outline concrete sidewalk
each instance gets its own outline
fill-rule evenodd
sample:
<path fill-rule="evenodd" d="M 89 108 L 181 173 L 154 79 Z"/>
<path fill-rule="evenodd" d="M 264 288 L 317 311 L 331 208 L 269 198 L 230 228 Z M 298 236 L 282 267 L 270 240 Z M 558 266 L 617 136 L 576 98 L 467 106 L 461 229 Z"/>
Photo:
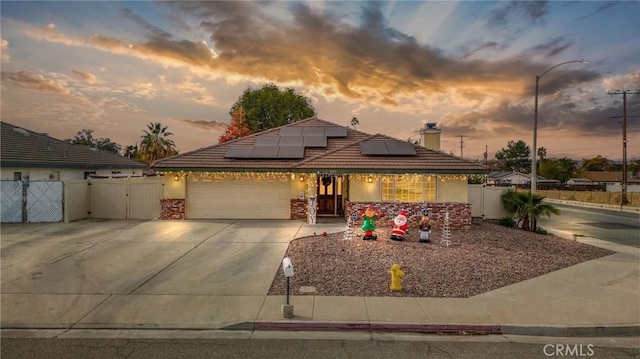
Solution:
<path fill-rule="evenodd" d="M 7 283 L 3 272 L 2 311 L 2 337 L 34 336 L 57 337 L 69 331 L 80 330 L 95 336 L 110 336 L 109 332 L 127 333 L 131 330 L 199 330 L 222 329 L 247 330 L 361 330 L 377 332 L 398 331 L 436 333 L 490 333 L 559 336 L 591 336 L 640 335 L 640 249 L 590 238 L 579 238 L 578 241 L 615 251 L 616 254 L 586 262 L 470 298 L 332 297 L 294 294 L 289 300 L 294 306 L 294 319 L 282 319 L 281 311 L 285 296 L 267 296 L 265 289 L 255 290 L 250 278 L 236 282 L 233 293 L 215 278 L 196 278 L 198 282 L 209 283 L 203 288 L 184 285 L 198 266 L 211 265 L 193 255 L 195 248 L 203 250 L 211 240 L 246 229 L 230 227 L 225 223 L 192 222 L 190 231 L 202 234 L 202 244 L 193 244 L 194 236 L 185 236 L 182 242 L 176 244 L 180 257 L 150 277 L 126 284 L 127 291 L 111 283 L 112 290 L 106 292 L 95 283 L 78 283 L 68 288 L 77 290 L 77 284 L 88 290 L 60 292 L 54 284 L 36 288 L 28 284 L 38 280 L 38 270 Z M 345 223 L 338 221 L 328 221 L 311 226 L 303 222 L 291 221 L 289 227 L 275 223 L 272 230 L 282 234 L 273 244 L 277 250 L 269 255 L 281 258 L 288 242 L 294 238 L 344 231 Z M 59 266 L 57 274 L 72 269 L 69 264 L 61 265 L 65 260 L 55 257 L 52 266 Z M 108 270 L 107 263 L 98 263 L 97 267 L 82 267 L 88 271 Z M 91 256 L 97 249 L 90 247 L 72 256 Z M 130 225 L 111 223 L 110 228 L 124 228 L 124 236 Z M 180 228 L 167 226 L 166 231 L 186 231 L 182 222 Z M 204 233 L 203 226 L 218 231 L 212 236 Z M 261 276 L 274 276 L 270 266 Z M 110 231 L 106 241 L 115 241 Z M 260 244 L 267 239 L 253 238 Z M 74 244 L 79 240 L 74 237 L 69 237 Z M 229 243 L 236 243 L 237 239 L 230 238 Z M 210 251 L 205 253 L 204 258 L 209 258 Z M 102 246 L 108 250 L 113 246 Z"/>

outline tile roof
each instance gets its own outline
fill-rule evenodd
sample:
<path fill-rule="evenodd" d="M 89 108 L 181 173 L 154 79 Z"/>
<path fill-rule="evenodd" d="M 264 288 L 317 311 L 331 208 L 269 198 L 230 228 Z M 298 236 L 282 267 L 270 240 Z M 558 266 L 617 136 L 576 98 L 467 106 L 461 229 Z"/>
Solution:
<path fill-rule="evenodd" d="M 613 171 L 609 172 L 610 171 L 584 171 L 584 177 L 594 182 L 622 182 L 622 171 L 616 171 L 618 172 Z M 633 172 L 627 172 L 627 182 L 631 183 L 632 182 L 639 182 L 638 178 L 634 176 Z"/>
<path fill-rule="evenodd" d="M 400 141 L 391 137 L 380 134 L 372 135 L 346 127 L 347 137 L 328 137 L 326 148 L 305 148 L 303 159 L 241 159 L 224 157 L 230 146 L 253 146 L 259 136 L 278 136 L 281 128 L 298 127 L 314 127 L 341 126 L 316 118 L 307 119 L 231 141 L 156 161 L 151 165 L 155 170 L 162 171 L 190 170 L 195 171 L 287 171 L 299 172 L 320 171 L 331 171 L 345 173 L 367 172 L 398 173 L 487 173 L 488 169 L 482 165 L 451 155 L 414 145 L 417 155 L 413 156 L 367 156 L 360 153 L 359 143 L 365 141 Z"/>
<path fill-rule="evenodd" d="M 91 169 L 126 168 L 148 168 L 146 164 L 111 153 L 90 148 L 86 146 L 76 145 L 66 142 L 13 125 L 0 121 L 0 152 L 0 167 L 45 167 Z"/>

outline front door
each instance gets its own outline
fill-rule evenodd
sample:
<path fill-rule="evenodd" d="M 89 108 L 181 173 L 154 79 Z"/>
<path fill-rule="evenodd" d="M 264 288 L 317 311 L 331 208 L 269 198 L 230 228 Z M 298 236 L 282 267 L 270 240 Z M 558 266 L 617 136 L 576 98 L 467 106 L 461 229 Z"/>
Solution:
<path fill-rule="evenodd" d="M 318 215 L 337 215 L 342 213 L 342 195 L 341 193 L 342 187 L 341 177 L 330 175 L 320 175 L 317 180 L 318 182 L 317 189 L 318 187 Z"/>

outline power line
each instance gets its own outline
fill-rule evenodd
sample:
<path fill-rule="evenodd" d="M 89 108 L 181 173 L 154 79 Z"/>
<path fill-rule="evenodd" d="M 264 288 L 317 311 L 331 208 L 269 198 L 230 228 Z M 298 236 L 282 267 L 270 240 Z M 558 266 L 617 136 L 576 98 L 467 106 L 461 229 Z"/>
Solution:
<path fill-rule="evenodd" d="M 468 135 L 457 135 L 454 137 L 460 137 L 460 144 L 461 156 L 459 157 L 463 158 L 464 139 L 464 137 L 468 137 Z"/>
<path fill-rule="evenodd" d="M 627 145 L 626 130 L 627 120 L 626 101 L 628 93 L 638 95 L 640 95 L 640 90 L 636 89 L 637 90 L 615 90 L 608 93 L 610 96 L 617 95 L 623 95 L 623 121 L 622 125 L 623 137 L 623 163 L 622 174 L 621 197 L 621 207 L 629 204 L 627 197 Z"/>

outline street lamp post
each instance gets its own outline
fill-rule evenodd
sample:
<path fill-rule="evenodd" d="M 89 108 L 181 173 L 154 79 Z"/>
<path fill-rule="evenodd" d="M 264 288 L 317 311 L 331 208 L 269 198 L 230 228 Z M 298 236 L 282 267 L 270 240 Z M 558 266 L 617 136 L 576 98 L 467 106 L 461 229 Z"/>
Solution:
<path fill-rule="evenodd" d="M 545 71 L 540 75 L 536 75 L 535 97 L 534 112 L 533 142 L 532 157 L 531 186 L 531 193 L 534 194 L 537 188 L 536 183 L 537 161 L 536 157 L 537 153 L 537 132 L 538 110 L 539 85 L 539 81 L 542 77 L 553 69 L 562 65 L 573 63 L 588 63 L 588 60 L 580 59 L 582 60 L 569 61 L 561 63 L 551 67 Z"/>

